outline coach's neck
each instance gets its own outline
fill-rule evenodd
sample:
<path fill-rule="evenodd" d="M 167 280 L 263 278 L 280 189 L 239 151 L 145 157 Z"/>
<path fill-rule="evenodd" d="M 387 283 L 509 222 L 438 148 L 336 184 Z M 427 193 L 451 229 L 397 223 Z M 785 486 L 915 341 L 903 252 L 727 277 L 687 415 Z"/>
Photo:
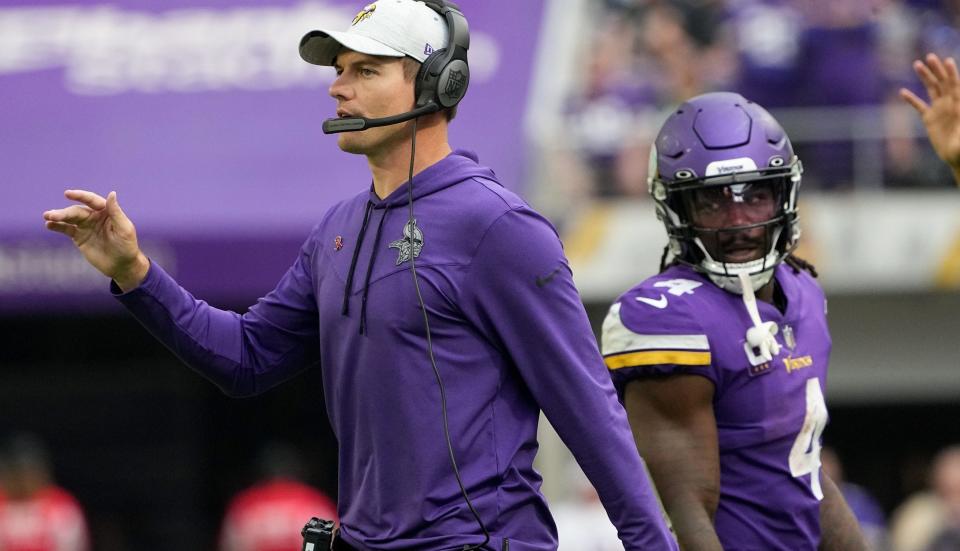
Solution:
<path fill-rule="evenodd" d="M 384 199 L 408 180 L 411 150 L 410 132 L 405 132 L 404 136 L 380 152 L 366 156 L 373 178 L 374 189 L 378 197 Z M 413 171 L 415 175 L 449 155 L 451 151 L 447 137 L 447 122 L 441 112 L 419 118 L 418 124 Z M 413 123 L 409 122 L 404 124 L 412 131 Z"/>

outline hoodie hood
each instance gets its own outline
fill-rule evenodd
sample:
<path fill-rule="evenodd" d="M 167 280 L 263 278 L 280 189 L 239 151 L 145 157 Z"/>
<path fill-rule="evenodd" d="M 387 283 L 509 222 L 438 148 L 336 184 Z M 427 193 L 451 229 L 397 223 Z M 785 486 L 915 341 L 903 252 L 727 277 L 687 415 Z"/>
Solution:
<path fill-rule="evenodd" d="M 462 149 L 457 149 L 438 162 L 428 167 L 414 176 L 412 184 L 414 201 L 466 180 L 477 177 L 492 181 L 497 181 L 494 171 L 478 164 L 478 157 L 475 152 Z M 371 184 L 369 201 L 373 204 L 375 209 L 389 209 L 406 206 L 408 199 L 408 188 L 411 182 L 405 182 L 384 199 L 380 199 L 375 193 Z"/>
<path fill-rule="evenodd" d="M 409 205 L 409 190 L 412 183 L 408 181 L 392 192 L 387 198 L 381 199 L 376 195 L 372 184 L 366 204 L 362 223 L 356 239 L 357 245 L 354 250 L 345 284 L 341 315 L 348 316 L 350 300 L 359 254 L 373 210 L 383 210 L 376 225 L 376 230 L 371 251 L 364 277 L 359 322 L 359 334 L 364 335 L 366 326 L 366 314 L 370 281 L 378 251 L 384 223 L 390 210 Z M 412 182 L 414 202 L 422 198 L 464 181 L 477 177 L 496 182 L 494 171 L 479 165 L 477 156 L 474 152 L 463 150 L 456 150 L 441 160 L 415 175 Z"/>

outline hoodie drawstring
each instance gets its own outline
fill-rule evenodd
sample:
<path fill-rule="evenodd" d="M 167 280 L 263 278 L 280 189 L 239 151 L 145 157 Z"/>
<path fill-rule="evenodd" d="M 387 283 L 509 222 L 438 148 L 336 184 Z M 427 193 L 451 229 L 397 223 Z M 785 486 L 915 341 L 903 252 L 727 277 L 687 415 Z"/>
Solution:
<path fill-rule="evenodd" d="M 349 297 L 351 292 L 355 269 L 358 258 L 371 212 L 374 205 L 369 199 L 366 205 L 362 224 L 357 237 L 357 241 L 352 258 L 345 287 L 341 314 L 345 316 L 349 314 Z"/>
<path fill-rule="evenodd" d="M 366 321 L 366 311 L 369 287 L 370 280 L 374 263 L 376 257 L 383 226 L 388 209 L 385 209 L 378 224 L 369 261 L 367 270 L 365 275 L 364 286 L 361 301 L 360 326 L 359 332 L 362 336 L 365 333 Z"/>
<path fill-rule="evenodd" d="M 750 275 L 741 271 L 738 275 L 742 289 L 742 300 L 754 325 L 747 330 L 746 339 L 750 347 L 759 350 L 759 356 L 767 361 L 771 361 L 773 357 L 779 353 L 780 347 L 775 338 L 779 328 L 775 322 L 762 322 L 760 316 Z"/>

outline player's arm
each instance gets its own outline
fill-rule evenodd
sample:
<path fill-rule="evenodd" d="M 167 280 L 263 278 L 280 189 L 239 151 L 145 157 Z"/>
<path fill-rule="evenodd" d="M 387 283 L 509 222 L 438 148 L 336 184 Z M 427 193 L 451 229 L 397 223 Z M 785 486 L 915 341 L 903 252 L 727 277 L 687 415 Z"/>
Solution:
<path fill-rule="evenodd" d="M 900 96 L 919 112 L 932 145 L 939 157 L 951 167 L 956 181 L 960 185 L 960 78 L 955 60 L 949 57 L 942 61 L 936 54 L 931 53 L 926 56 L 925 61 L 918 60 L 914 61 L 913 67 L 923 84 L 930 99 L 929 104 L 905 88 L 900 90 Z"/>
<path fill-rule="evenodd" d="M 822 472 L 821 481 L 824 497 L 820 505 L 821 540 L 818 551 L 866 551 L 870 549 L 855 517 L 837 486 L 826 474 Z"/>
<path fill-rule="evenodd" d="M 713 523 L 718 503 L 720 487 L 718 440 L 712 400 L 714 392 L 713 383 L 705 377 L 694 375 L 673 375 L 667 377 L 638 379 L 627 383 L 625 390 L 625 405 L 636 443 L 641 455 L 645 458 L 664 507 L 671 520 L 682 549 L 690 551 L 711 550 L 722 551 Z"/>

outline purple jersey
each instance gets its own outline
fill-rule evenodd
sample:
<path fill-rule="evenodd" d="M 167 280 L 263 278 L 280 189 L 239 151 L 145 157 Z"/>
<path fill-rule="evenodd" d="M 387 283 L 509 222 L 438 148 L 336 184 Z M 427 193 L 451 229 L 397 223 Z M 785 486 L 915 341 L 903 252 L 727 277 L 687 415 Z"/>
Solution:
<path fill-rule="evenodd" d="M 259 394 L 315 364 L 321 369 L 328 416 L 339 443 L 339 511 L 342 538 L 355 547 L 374 550 L 418 549 L 451 550 L 479 542 L 479 529 L 463 500 L 450 463 L 444 434 L 438 385 L 429 358 L 424 321 L 409 268 L 414 260 L 429 319 L 436 362 L 445 387 L 452 443 L 466 490 L 492 536 L 489 548 L 519 551 L 556 550 L 556 530 L 540 490 L 540 477 L 533 467 L 539 411 L 543 410 L 596 488 L 627 549 L 675 549 L 645 475 L 624 414 L 605 369 L 555 230 L 467 153 L 457 151 L 414 177 L 414 224 L 408 223 L 406 184 L 383 200 L 367 190 L 334 206 L 323 217 L 276 288 L 243 315 L 213 309 L 191 296 L 154 264 L 141 287 L 119 297 L 137 318 L 189 365 L 215 382 L 230 395 Z"/>
<path fill-rule="evenodd" d="M 703 275 L 686 266 L 675 266 L 624 293 L 612 306 L 603 326 L 603 354 L 620 395 L 628 381 L 656 374 L 696 374 L 708 378 L 716 387 L 713 402 L 718 431 L 721 491 L 715 524 L 724 549 L 757 551 L 815 549 L 819 541 L 820 461 L 821 434 L 828 418 L 823 398 L 831 343 L 827 325 L 823 292 L 810 275 L 780 264 L 774 275 L 787 300 L 786 314 L 762 300 L 757 303 L 762 320 L 776 322 L 780 330 L 776 338 L 781 345 L 780 353 L 767 363 L 745 344 L 745 334 L 752 324 L 741 297 L 720 289 Z"/>

